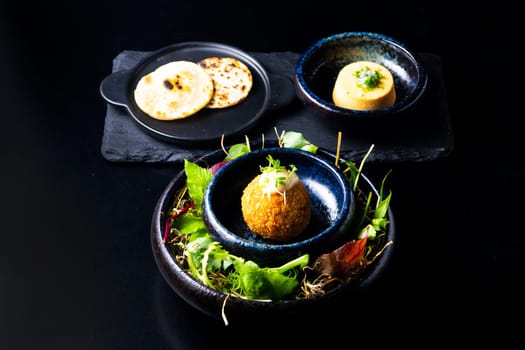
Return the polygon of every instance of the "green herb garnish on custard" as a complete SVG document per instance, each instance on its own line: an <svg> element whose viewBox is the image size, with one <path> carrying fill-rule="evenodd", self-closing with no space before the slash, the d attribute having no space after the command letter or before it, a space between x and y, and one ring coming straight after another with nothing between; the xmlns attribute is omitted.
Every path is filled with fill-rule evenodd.
<svg viewBox="0 0 525 350"><path fill-rule="evenodd" d="M369 91L373 89L381 86L381 80L384 76L377 70L372 70L367 66L362 69L356 70L353 75L359 80L357 86L365 91Z"/></svg>

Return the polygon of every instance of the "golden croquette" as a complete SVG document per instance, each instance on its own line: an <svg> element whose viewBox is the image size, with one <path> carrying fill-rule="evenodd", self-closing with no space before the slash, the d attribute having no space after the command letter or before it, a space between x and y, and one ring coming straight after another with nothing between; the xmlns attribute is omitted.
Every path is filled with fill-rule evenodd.
<svg viewBox="0 0 525 350"><path fill-rule="evenodd" d="M260 174L250 181L244 190L241 201L242 214L247 225L253 232L263 237L281 242L292 240L301 234L309 224L311 213L310 195L304 185L298 180L294 181L292 186L281 192L266 190Z"/></svg>

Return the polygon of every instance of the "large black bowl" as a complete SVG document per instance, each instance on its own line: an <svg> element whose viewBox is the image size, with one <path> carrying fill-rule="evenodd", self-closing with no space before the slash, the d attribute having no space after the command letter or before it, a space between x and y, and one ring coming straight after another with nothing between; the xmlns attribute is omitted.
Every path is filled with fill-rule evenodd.
<svg viewBox="0 0 525 350"><path fill-rule="evenodd" d="M271 320L275 321L276 316L279 320L284 320L290 317L310 316L320 312L327 312L332 307L336 307L341 302L347 302L356 298L358 304L362 302L359 298L371 288L380 278L382 274L387 268L393 252L393 245L389 245L363 272L360 276L349 283L340 286L323 295L309 299L279 301L275 302L271 301L248 300L243 298L231 297L203 285L182 269L175 259L176 253L167 245L163 244L166 215L169 211L176 193L180 189L186 184L186 176L183 169L172 179L160 196L153 212L151 228L151 242L154 258L163 277L175 292L185 301L199 311L220 321L224 310L230 324L241 322ZM217 150L197 160L196 163L202 166L210 166L224 159L224 154L223 150ZM395 241L395 228L394 217L391 209L388 209L388 217L389 223L384 241ZM367 193L371 191L377 198L379 191L363 173L358 186ZM335 161L335 155L320 149L316 153L331 161Z"/></svg>

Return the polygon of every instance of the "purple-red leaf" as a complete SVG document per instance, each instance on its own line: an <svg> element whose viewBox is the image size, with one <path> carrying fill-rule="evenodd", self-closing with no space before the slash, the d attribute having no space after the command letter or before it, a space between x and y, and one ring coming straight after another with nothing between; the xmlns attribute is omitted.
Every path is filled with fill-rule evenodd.
<svg viewBox="0 0 525 350"><path fill-rule="evenodd" d="M163 239L163 243L165 243L168 237L170 230L171 224L175 219L184 214L189 210L194 207L194 201L191 201L179 211L172 215L167 218L165 222L165 229Z"/></svg>
<svg viewBox="0 0 525 350"><path fill-rule="evenodd" d="M212 174L215 174L222 166L226 164L229 160L225 160L218 162L211 166L209 169Z"/></svg>
<svg viewBox="0 0 525 350"><path fill-rule="evenodd" d="M336 277L342 277L353 267L358 264L363 255L367 241L367 236L361 239L350 241L329 253L323 254L318 257L314 265L317 272L321 274L327 274Z"/></svg>

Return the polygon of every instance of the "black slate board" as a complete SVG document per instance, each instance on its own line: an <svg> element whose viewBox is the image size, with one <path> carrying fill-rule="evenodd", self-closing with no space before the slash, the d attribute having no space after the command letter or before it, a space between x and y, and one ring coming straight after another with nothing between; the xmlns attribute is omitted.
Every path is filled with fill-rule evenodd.
<svg viewBox="0 0 525 350"><path fill-rule="evenodd" d="M266 140L276 140L276 131L299 131L313 143L331 152L335 152L337 145L337 132L342 131L341 155L348 160L360 160L374 143L374 149L366 162L411 162L430 161L449 155L453 149L453 136L442 73L441 60L438 56L428 53L420 53L428 73L428 86L425 98L408 124L395 126L384 133L370 133L353 135L351 131L332 123L327 123L314 115L296 98L290 105L267 113L262 122L246 134L250 140L260 140L263 133ZM158 139L142 130L123 107L108 104L101 147L101 153L106 160L116 162L169 163L181 162L184 158L195 159L220 147L220 144L209 148L202 146L189 147ZM262 64L269 73L279 74L293 80L296 63L300 55L293 52L273 52L269 53L249 52L252 56ZM126 50L120 53L113 61L113 72L133 68L136 63L151 52ZM226 145L244 141L244 134L239 139L223 140Z"/></svg>

